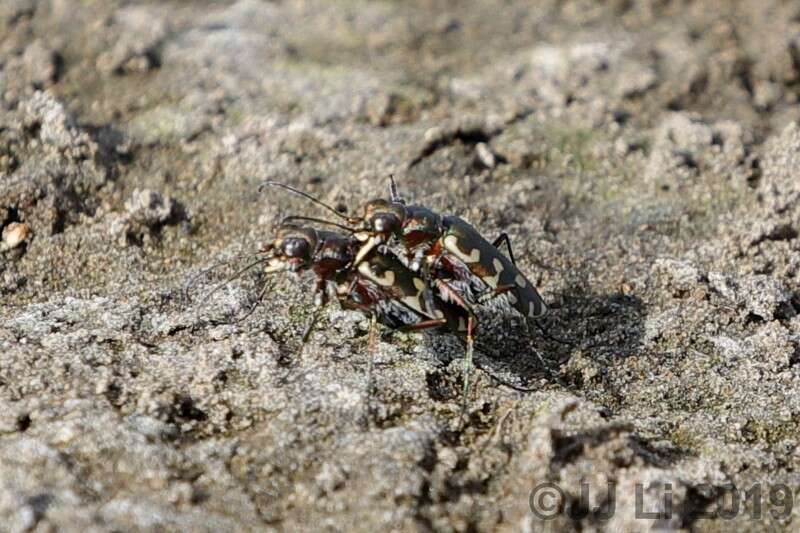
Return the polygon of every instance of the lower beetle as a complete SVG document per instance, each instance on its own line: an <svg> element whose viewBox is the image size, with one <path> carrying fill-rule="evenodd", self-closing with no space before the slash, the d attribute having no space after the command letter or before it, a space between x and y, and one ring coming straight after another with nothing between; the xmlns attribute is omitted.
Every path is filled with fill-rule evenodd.
<svg viewBox="0 0 800 533"><path fill-rule="evenodd" d="M371 390L374 350L374 338L376 321L396 330L413 331L442 327L466 341L464 392L462 400L462 416L466 409L470 368L473 352L474 316L468 308L444 294L433 292L422 278L406 266L390 250L377 246L366 253L356 267L353 261L359 250L360 242L350 236L287 223L296 219L319 220L307 217L288 217L280 226L273 241L264 248L267 264L265 272L270 273L288 270L297 273L312 271L315 277L314 303L317 310L332 297L338 300L342 308L358 310L371 318L368 339L369 362L368 381ZM316 312L302 338L307 339L316 318Z"/></svg>

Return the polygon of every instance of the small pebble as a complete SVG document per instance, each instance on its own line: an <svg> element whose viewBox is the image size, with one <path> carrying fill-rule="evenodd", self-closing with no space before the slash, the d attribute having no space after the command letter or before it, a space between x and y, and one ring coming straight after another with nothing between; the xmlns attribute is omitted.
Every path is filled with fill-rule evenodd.
<svg viewBox="0 0 800 533"><path fill-rule="evenodd" d="M12 222L3 229L2 236L2 244L0 244L0 251L10 250L17 247L27 240L31 234L31 230L27 224L16 222Z"/></svg>
<svg viewBox="0 0 800 533"><path fill-rule="evenodd" d="M496 163L496 159L494 155L491 150L486 143L481 142L476 145L476 153L478 158L483 165L490 169L495 167Z"/></svg>

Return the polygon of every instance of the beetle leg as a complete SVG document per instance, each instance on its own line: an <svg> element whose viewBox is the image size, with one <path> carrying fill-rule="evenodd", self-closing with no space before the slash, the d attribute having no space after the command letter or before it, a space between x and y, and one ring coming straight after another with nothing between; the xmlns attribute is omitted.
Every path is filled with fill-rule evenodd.
<svg viewBox="0 0 800 533"><path fill-rule="evenodd" d="M394 202L405 205L405 200L398 194L397 187L396 183L392 174L389 175L390 183L390 197L392 202Z"/></svg>
<svg viewBox="0 0 800 533"><path fill-rule="evenodd" d="M403 331L416 331L438 327L443 326L447 324L447 320L442 318L443 319L433 319L421 321L414 324L409 325L400 329Z"/></svg>
<svg viewBox="0 0 800 533"><path fill-rule="evenodd" d="M467 303L451 288L443 281L443 280L438 279L434 281L441 293L446 294L457 305L468 311L466 338L466 352L463 364L463 381L462 400L461 417L464 421L467 410L469 387L469 380L472 367L473 354L474 350L474 337L473 333L475 320L475 317Z"/></svg>
<svg viewBox="0 0 800 533"><path fill-rule="evenodd" d="M328 297L328 293L326 289L326 285L325 281L321 278L316 278L314 288L314 293L313 300L314 306L318 308L323 306L327 303Z"/></svg>
<svg viewBox="0 0 800 533"><path fill-rule="evenodd" d="M422 295L426 310L430 310L435 309L432 292L428 283L426 283L422 291ZM426 281L431 279L430 268L427 262L422 264L422 279Z"/></svg>
<svg viewBox="0 0 800 533"><path fill-rule="evenodd" d="M319 313L321 306L315 306L310 319L304 330L302 337L302 342L306 343L308 340L318 319Z"/></svg>
<svg viewBox="0 0 800 533"><path fill-rule="evenodd" d="M253 312L257 309L258 305L262 302L263 298L267 291L271 288L273 284L272 282L264 283L264 286L257 296L256 300L253 305L246 313L246 314L239 318L234 321L235 324L243 323L247 318L251 316Z"/></svg>
<svg viewBox="0 0 800 533"><path fill-rule="evenodd" d="M466 354L464 359L463 370L463 383L462 400L461 417L463 421L466 417L467 407L468 406L469 380L472 367L473 351L473 346L474 342L473 335L473 317L471 313L467 320Z"/></svg>
<svg viewBox="0 0 800 533"><path fill-rule="evenodd" d="M413 254L412 259L409 264L409 268L415 272L419 272L420 268L424 268L428 266L427 262L425 260L426 252L426 248L420 248Z"/></svg>
<svg viewBox="0 0 800 533"><path fill-rule="evenodd" d="M374 313L370 313L370 323L368 333L367 349L368 353L368 365L366 391L366 414L367 426L370 427L372 423L372 405L373 380L374 360L375 344L376 320L376 316Z"/></svg>
<svg viewBox="0 0 800 533"><path fill-rule="evenodd" d="M482 304L509 291L515 289L514 285L500 285L495 288L488 290L476 296L477 303Z"/></svg>
<svg viewBox="0 0 800 533"><path fill-rule="evenodd" d="M327 303L328 295L326 290L325 281L321 279L317 279L315 282L314 295L314 307L311 318L304 330L302 337L302 342L306 343L308 340L318 319L320 309Z"/></svg>
<svg viewBox="0 0 800 533"><path fill-rule="evenodd" d="M492 244L495 248L499 248L500 244L504 242L506 243L507 251L508 249L509 258L514 266L516 266L516 263L512 249L510 239L507 234L508 233L502 232L495 240Z"/></svg>
<svg viewBox="0 0 800 533"><path fill-rule="evenodd" d="M325 283L325 287L326 301L330 301L332 299L336 299L338 295L337 294L337 288L335 283L331 281Z"/></svg>
<svg viewBox="0 0 800 533"><path fill-rule="evenodd" d="M440 292L457 305L465 309L469 312L470 316L472 316L472 311L470 307L460 295L450 287L447 283L440 279L436 279L434 282Z"/></svg>

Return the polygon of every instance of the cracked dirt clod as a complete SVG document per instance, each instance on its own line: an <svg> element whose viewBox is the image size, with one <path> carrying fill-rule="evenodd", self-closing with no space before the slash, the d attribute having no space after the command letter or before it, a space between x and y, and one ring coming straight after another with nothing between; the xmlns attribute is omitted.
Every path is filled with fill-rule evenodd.
<svg viewBox="0 0 800 533"><path fill-rule="evenodd" d="M96 62L98 70L105 73L118 74L140 72L145 72L157 67L160 63L158 49L170 30L163 19L154 17L152 11L142 7L132 6L120 9L115 14L111 26L114 30L114 41L110 49L101 53Z"/></svg>
<svg viewBox="0 0 800 533"><path fill-rule="evenodd" d="M692 531L797 529L798 505L782 517L769 498L772 486L800 487L800 112L797 94L800 7L794 2L583 2L468 1L458 8L435 2L137 2L0 1L0 382L0 530L25 531L377 531L632 531L657 527ZM299 339L313 315L310 279L262 275L259 251L286 214L339 218L295 196L257 188L267 178L290 184L353 216L371 198L387 196L387 175L393 174L406 201L469 220L489 241L507 232L519 267L538 286L551 308L543 335L512 313L481 311L466 422L459 422L463 344L447 334L380 331L376 342L370 424L366 424L367 318L331 305L321 311L307 344ZM532 488L554 482L562 493L551 521L532 512ZM710 516L760 486L760 515L751 496L734 517ZM673 511L662 519L636 516L642 511ZM603 514L613 495L614 516ZM499 381L532 390L519 393Z"/></svg>
<svg viewBox="0 0 800 533"><path fill-rule="evenodd" d="M176 202L170 197L165 197L154 191L146 190L135 190L129 200L125 202L125 207L127 215L132 222L138 224L152 228L156 228L166 223L175 215L177 208Z"/></svg>
<svg viewBox="0 0 800 533"><path fill-rule="evenodd" d="M173 224L183 219L185 215L179 203L170 197L148 189L140 190L136 188L124 205L125 212L121 215L117 214L110 215L109 233L118 236L120 244L124 246L131 241L139 243L153 236L157 236L165 225Z"/></svg>
<svg viewBox="0 0 800 533"><path fill-rule="evenodd" d="M57 81L59 71L60 57L58 53L48 47L39 39L29 44L20 56L11 58L5 68L6 76L4 80L0 81L0 88L6 92L6 98L10 99L12 95L22 95L36 89L41 89L49 87Z"/></svg>

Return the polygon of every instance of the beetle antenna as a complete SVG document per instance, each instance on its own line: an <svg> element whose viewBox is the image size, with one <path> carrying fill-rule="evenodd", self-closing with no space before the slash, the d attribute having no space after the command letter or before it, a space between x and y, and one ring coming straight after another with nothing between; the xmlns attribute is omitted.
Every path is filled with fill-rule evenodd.
<svg viewBox="0 0 800 533"><path fill-rule="evenodd" d="M227 259L219 261L199 271L196 275L192 276L184 286L183 294L186 300L190 300L189 293L190 289L194 286L199 279L216 269L242 259L249 259L263 254L262 250L257 252L235 255Z"/></svg>
<svg viewBox="0 0 800 533"><path fill-rule="evenodd" d="M265 294L271 288L274 283L274 277L269 282L265 283L262 289L256 299L252 307L242 316L236 319L232 324L238 324L243 323L246 319L250 317L257 308L262 301Z"/></svg>
<svg viewBox="0 0 800 533"><path fill-rule="evenodd" d="M336 216L345 220L350 224L356 223L354 219L343 214L334 208L311 195L283 183L272 181L265 181L258 188L259 192L264 188L269 186L282 188L303 197L335 214Z"/></svg>
<svg viewBox="0 0 800 533"><path fill-rule="evenodd" d="M297 220L301 220L313 222L333 226L342 230L350 233L354 233L356 231L354 229L347 226L323 219L312 217L296 215L286 216L281 222L280 225L282 225L290 221Z"/></svg>
<svg viewBox="0 0 800 533"><path fill-rule="evenodd" d="M517 385L494 374L486 368L477 364L475 366L485 373L492 379L500 384L518 392L528 393L536 391L541 389L541 387L537 385L533 387L528 388L520 385Z"/></svg>
<svg viewBox="0 0 800 533"><path fill-rule="evenodd" d="M206 302L212 295L232 281L240 277L254 267L267 262L270 258L261 258L256 261L254 261L238 271L218 284L200 300L201 303Z"/></svg>
<svg viewBox="0 0 800 533"><path fill-rule="evenodd" d="M401 204L405 205L405 200L399 196L397 189L397 185L394 178L393 174L389 174L390 184L390 196L392 202Z"/></svg>

